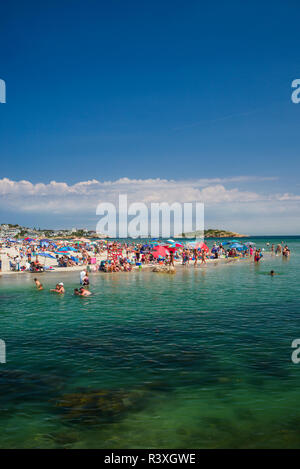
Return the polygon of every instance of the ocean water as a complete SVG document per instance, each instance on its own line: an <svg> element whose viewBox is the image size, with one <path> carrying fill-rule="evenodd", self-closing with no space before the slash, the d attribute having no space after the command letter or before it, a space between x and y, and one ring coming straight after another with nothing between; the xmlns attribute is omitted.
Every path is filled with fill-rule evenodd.
<svg viewBox="0 0 300 469"><path fill-rule="evenodd" d="M0 366L0 448L300 448L300 409L299 404L300 366L291 362L292 340L300 338L299 283L300 261L300 238L285 238L292 252L291 259L266 255L259 266L244 261L178 270L176 275L171 276L147 271L128 273L91 275L92 297L84 299L72 296L73 287L78 286L79 273L66 274L62 271L39 275L46 290L35 291L32 274L0 277L0 338L6 341L7 363ZM48 291L58 280L65 282L67 292L62 298ZM266 247L266 241L277 243L282 239L259 238L253 239L260 247ZM272 277L266 274L273 268L279 275Z"/></svg>

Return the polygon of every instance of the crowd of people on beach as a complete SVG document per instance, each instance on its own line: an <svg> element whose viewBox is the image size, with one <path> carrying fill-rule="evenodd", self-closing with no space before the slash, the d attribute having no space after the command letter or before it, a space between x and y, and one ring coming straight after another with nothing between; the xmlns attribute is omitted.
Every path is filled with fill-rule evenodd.
<svg viewBox="0 0 300 469"><path fill-rule="evenodd" d="M195 268L199 265L204 266L209 262L223 260L228 262L236 260L248 259L257 264L263 259L265 249L257 248L255 244L251 242L241 243L237 241L226 241L214 242L210 249L205 242L177 242L173 240L164 241L160 240L143 243L137 242L101 240L94 241L88 240L58 240L54 241L46 240L34 240L27 239L19 241L7 240L0 241L0 254L5 249L11 271L39 273L59 269L69 268L73 270L82 267L79 276L80 287L74 289L73 294L80 297L87 297L93 295L89 290L89 273L98 271L107 273L120 272L130 272L134 269L139 269L152 266L155 272L168 266L169 271L179 265L186 267L192 264ZM266 249L269 255L281 256L286 260L290 255L290 248L282 242L276 246L267 242ZM58 282L55 287L50 289L50 292L61 295L65 294L65 287L63 282ZM40 280L34 276L35 288L40 291L44 289ZM50 259L50 265L42 262L41 258ZM272 269L270 275L278 275Z"/></svg>
<svg viewBox="0 0 300 469"><path fill-rule="evenodd" d="M25 239L20 241L6 240L0 242L0 252L5 249L11 271L37 273L54 270L58 268L77 268L81 265L85 267L86 276L83 280L83 286L88 285L88 273L100 271L108 273L119 272L130 272L134 269L140 269L144 266L168 265L174 267L181 264L186 267L192 264L196 267L205 265L208 261L246 259L252 259L255 263L259 263L263 257L263 249L256 248L255 243L250 242L242 243L238 241L226 241L214 242L210 249L205 242L177 242L173 240L163 241L164 240L150 241L143 244L139 242L100 240L93 241L89 240L37 240ZM290 255L290 249L283 243L271 246L267 242L267 250L273 255L281 255L287 259Z"/></svg>

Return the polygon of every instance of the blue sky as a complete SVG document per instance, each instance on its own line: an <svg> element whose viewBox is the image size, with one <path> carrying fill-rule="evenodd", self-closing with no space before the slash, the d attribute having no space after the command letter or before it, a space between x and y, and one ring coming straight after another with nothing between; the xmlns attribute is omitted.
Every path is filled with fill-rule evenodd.
<svg viewBox="0 0 300 469"><path fill-rule="evenodd" d="M0 42L1 46L0 76L7 84L7 104L0 104L0 133L1 177L16 183L21 180L29 181L32 185L54 181L64 183L71 187L80 182L96 179L100 183L127 178L134 180L162 179L189 182L206 178L210 181L219 178L227 191L236 190L258 194L258 215L264 199L280 205L279 209L284 213L281 197L288 193L284 203L294 203L285 227L290 233L300 233L299 216L295 213L299 192L299 138L300 106L291 102L291 81L300 77L299 1L250 2L156 1L53 1L49 2L21 1L7 2L1 6ZM77 216L62 217L45 203L38 205L42 195L36 190L30 192L26 209L20 207L15 190L1 189L0 217L2 221L61 226L64 222L72 226L84 223L94 225L96 198L92 200L88 219L79 212ZM245 211L242 207L233 224L235 229L249 228L242 218ZM261 231L283 232L281 223L271 220ZM210 223L232 228L230 220L220 222L220 205ZM65 195L56 194L56 201L64 199ZM264 210L273 216L273 212L264 206Z"/></svg>

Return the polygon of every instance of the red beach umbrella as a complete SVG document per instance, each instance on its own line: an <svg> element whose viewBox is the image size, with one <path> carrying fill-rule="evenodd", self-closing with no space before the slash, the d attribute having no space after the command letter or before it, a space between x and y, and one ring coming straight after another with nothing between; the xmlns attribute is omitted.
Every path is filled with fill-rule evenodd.
<svg viewBox="0 0 300 469"><path fill-rule="evenodd" d="M174 253L177 249L177 247L171 246L173 247L169 246L163 246L167 251L172 252Z"/></svg>
<svg viewBox="0 0 300 469"><path fill-rule="evenodd" d="M202 249L206 251L207 253L209 250L209 249L207 245L203 242L199 242L201 243L197 243L196 246L197 249Z"/></svg>
<svg viewBox="0 0 300 469"><path fill-rule="evenodd" d="M152 252L153 257L157 259L159 256L166 257L167 252L165 248L166 247L160 246L158 246L154 248Z"/></svg>

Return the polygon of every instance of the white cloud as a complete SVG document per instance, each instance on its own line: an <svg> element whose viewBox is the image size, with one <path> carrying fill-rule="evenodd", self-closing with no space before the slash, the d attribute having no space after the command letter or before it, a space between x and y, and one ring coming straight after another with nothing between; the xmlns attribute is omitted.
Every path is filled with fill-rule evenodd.
<svg viewBox="0 0 300 469"><path fill-rule="evenodd" d="M300 232L300 212L299 205L300 195L287 193L279 194L267 194L241 189L244 183L267 181L273 181L277 178L257 178L240 176L232 178L197 179L189 181L179 181L156 178L152 179L130 179L126 177L113 181L107 181L101 182L95 179L84 181L71 185L64 182L34 183L25 180L15 181L6 178L0 179L0 211L14 213L16 223L20 214L37 216L38 218L56 216L61 218L62 222L66 216L74 218L74 225L85 216L96 217L96 206L101 202L110 202L117 203L119 194L127 194L129 203L136 202L143 202L147 203L156 202L201 202L205 203L206 218L211 226L220 227L251 232L250 225L257 227L259 225L277 227L277 232L282 232L282 228Z"/></svg>
<svg viewBox="0 0 300 469"><path fill-rule="evenodd" d="M106 201L115 202L119 193L127 193L129 202L143 202L147 203L154 202L190 202L197 201L207 203L238 202L251 202L257 200L261 197L257 193L236 189L226 189L221 179L201 179L193 181L179 181L160 179L134 179L124 178L114 181L100 182L96 179L79 182L73 185L62 182L38 183L34 184L29 181L15 181L5 178L0 181L0 206L7 205L17 210L24 211L54 210L59 213L68 210L88 210L93 211L97 203Z"/></svg>

